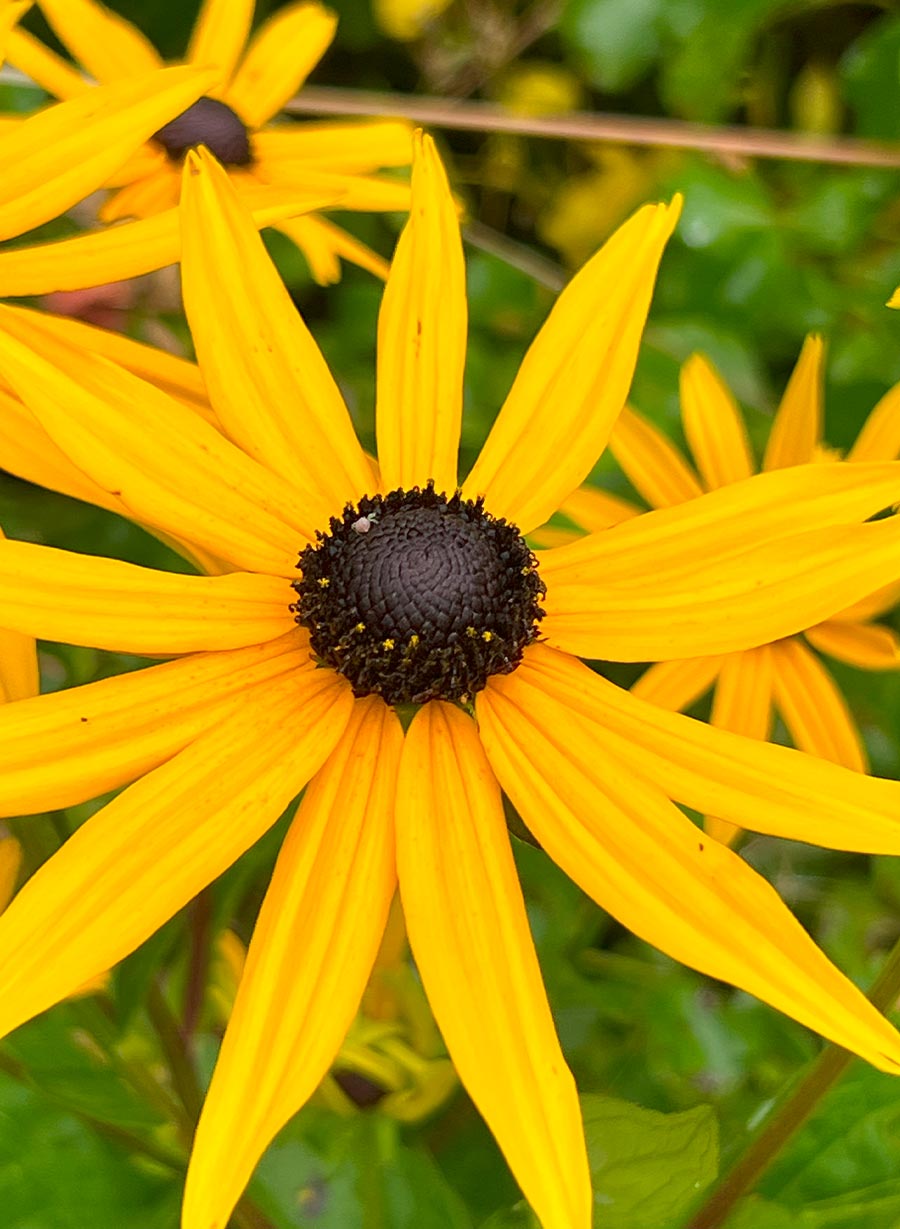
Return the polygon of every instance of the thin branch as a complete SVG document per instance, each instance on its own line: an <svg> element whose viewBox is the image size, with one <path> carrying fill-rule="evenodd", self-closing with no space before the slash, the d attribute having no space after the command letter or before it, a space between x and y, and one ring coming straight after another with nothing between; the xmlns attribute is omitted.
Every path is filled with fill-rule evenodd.
<svg viewBox="0 0 900 1229"><path fill-rule="evenodd" d="M825 138L751 127L703 125L662 118L650 118L604 113L575 112L559 117L530 117L513 114L497 104L474 101L461 102L430 96L307 86L283 108L290 114L397 116L438 128L512 133L532 137L611 142L619 144L678 148L716 154L900 169L900 148L895 144L870 142L855 138Z"/></svg>

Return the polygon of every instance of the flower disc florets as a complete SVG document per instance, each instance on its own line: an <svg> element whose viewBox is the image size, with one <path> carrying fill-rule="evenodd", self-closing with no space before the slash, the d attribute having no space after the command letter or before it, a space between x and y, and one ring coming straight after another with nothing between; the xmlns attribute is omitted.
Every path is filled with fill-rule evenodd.
<svg viewBox="0 0 900 1229"><path fill-rule="evenodd" d="M465 701L484 687L490 675L510 673L519 664L524 648L536 638L545 587L537 572L535 558L516 527L485 512L482 501L440 494L430 482L425 489L395 490L384 496L366 497L330 521L330 530L299 556L303 578L293 583L300 597L292 607L298 622L310 631L312 649L319 659L349 679L356 696L378 694L389 704L423 703L433 699Z"/></svg>
<svg viewBox="0 0 900 1229"><path fill-rule="evenodd" d="M233 109L223 102L209 97L202 97L156 132L153 139L161 144L171 159L179 162L188 151L203 145L224 165L245 166L252 162L252 153L247 128Z"/></svg>

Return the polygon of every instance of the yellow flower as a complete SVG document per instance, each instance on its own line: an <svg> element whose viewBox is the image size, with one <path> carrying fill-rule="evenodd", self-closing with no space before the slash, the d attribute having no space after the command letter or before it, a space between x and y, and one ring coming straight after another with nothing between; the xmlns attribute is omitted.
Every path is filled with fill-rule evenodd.
<svg viewBox="0 0 900 1229"><path fill-rule="evenodd" d="M409 185L371 174L379 168L408 165L411 157L410 128L399 121L327 122L270 126L270 122L300 87L333 40L337 17L314 0L291 4L277 12L249 39L255 0L204 0L187 52L187 63L211 72L206 93L169 121L141 135L130 162L117 170L111 185L116 188L100 211L101 219L147 218L177 205L184 151L205 144L228 169L242 191L264 186L320 196L325 204L338 201L341 209L364 211L406 210L409 199ZM125 81L163 66L158 53L139 30L96 0L40 0L40 7L55 32L87 74L103 85ZM317 281L324 284L339 280L342 257L385 277L388 265L378 254L321 216L282 217L276 225L301 248ZM92 89L88 80L23 29L15 30L8 39L8 59L58 98L75 98ZM5 287L0 265L0 289Z"/></svg>
<svg viewBox="0 0 900 1229"><path fill-rule="evenodd" d="M684 709L715 686L711 721L716 726L759 739L769 738L776 710L780 714L796 747L861 772L867 768L863 742L836 682L812 648L863 670L897 669L900 664L900 641L892 630L873 621L897 601L898 587L891 585L791 636L731 653L662 662L650 668L634 686L633 693L670 709ZM610 448L636 489L656 508L672 506L749 477L756 467L743 418L735 401L708 360L697 354L684 365L681 378L682 422L697 465L696 472L664 434L631 408L622 413L611 436ZM822 441L823 419L822 374L824 347L819 336L808 337L773 422L762 463L763 472L832 458ZM874 409L845 460L858 463L894 460L900 453L900 386L891 389ZM609 524L635 514L637 509L611 504L598 492L583 491L566 509L570 518L587 529L596 529L599 515ZM734 826L710 817L706 829L725 841L737 835Z"/></svg>
<svg viewBox="0 0 900 1229"><path fill-rule="evenodd" d="M860 523L900 495L900 464L810 466L761 476L534 558L521 537L547 519L593 467L627 394L659 259L677 218L678 206L640 209L571 282L533 343L474 468L455 494L466 338L464 267L456 211L438 158L426 137L414 164L412 209L394 258L378 325L377 475L357 440L338 389L225 174L204 151L187 159L184 200L184 301L216 420L11 309L0 309L0 356L5 377L27 408L40 481L43 437L101 498L220 569L221 575L180 575L16 541L0 542L0 622L21 633L176 660L0 709L0 815L69 805L124 785L25 886L0 920L0 1033L9 1031L120 959L236 859L307 786L274 871L197 1132L185 1196L184 1229L221 1229L264 1148L325 1076L359 1007L398 882L411 949L449 1055L546 1229L590 1229L592 1202L579 1107L546 1000L503 817L502 789L550 856L622 923L675 958L754 993L887 1071L900 1071L900 1036L813 944L768 884L728 848L706 838L671 800L773 833L844 849L900 853L900 786L736 736L642 702L597 675L577 657L640 660L734 651L817 622L897 576L900 519Z"/></svg>

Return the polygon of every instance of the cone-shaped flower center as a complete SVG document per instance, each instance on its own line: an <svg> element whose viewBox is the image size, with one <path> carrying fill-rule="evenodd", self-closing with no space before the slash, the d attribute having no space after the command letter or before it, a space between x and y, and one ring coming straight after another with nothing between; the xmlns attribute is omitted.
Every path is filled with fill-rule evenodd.
<svg viewBox="0 0 900 1229"><path fill-rule="evenodd" d="M509 673L519 664L523 649L536 638L545 586L537 574L535 558L515 526L489 515L479 501L437 493L430 482L426 489L396 490L385 496L366 497L330 522L330 531L301 553L299 565L304 576L293 584L300 597L292 607L300 624L310 630L314 654L349 680L357 697L377 693L389 704L423 703L433 699L464 701L483 688L491 675Z"/></svg>
<svg viewBox="0 0 900 1229"><path fill-rule="evenodd" d="M207 97L202 97L156 132L153 137L173 160L180 161L188 151L204 144L222 165L247 166L252 160L248 130L233 109L221 101Z"/></svg>

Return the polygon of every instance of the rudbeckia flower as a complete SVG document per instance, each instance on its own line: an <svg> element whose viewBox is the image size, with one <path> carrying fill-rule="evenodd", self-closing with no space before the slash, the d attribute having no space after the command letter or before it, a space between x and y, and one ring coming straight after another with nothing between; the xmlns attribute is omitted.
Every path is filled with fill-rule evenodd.
<svg viewBox="0 0 900 1229"><path fill-rule="evenodd" d="M711 724L759 739L769 738L776 711L782 718L795 747L861 772L868 766L863 742L841 691L818 652L867 671L900 667L900 641L892 629L874 621L897 601L898 589L892 584L791 636L736 652L665 661L651 667L633 687L633 694L671 709L684 709L714 687ZM749 477L757 468L743 418L734 398L708 360L697 354L684 365L681 375L682 423L697 468L693 468L670 440L647 419L629 408L618 418L609 446L637 491L655 508L669 507ZM761 467L764 472L836 457L823 443L823 342L812 335L806 341L772 424ZM845 459L848 463L890 461L900 455L900 387L893 388L878 402ZM604 497L602 493L583 490L565 506L568 516L586 529L595 529L600 516L608 525L636 514L636 509ZM731 825L709 817L706 829L720 839L733 839L737 830Z"/></svg>
<svg viewBox="0 0 900 1229"><path fill-rule="evenodd" d="M100 211L101 221L148 217L176 206L185 152L204 144L229 171L241 190L263 186L316 195L342 209L361 211L407 210L409 201L409 184L371 174L382 168L409 165L412 150L410 128L400 121L319 122L270 125L286 102L296 93L329 46L336 30L336 16L313 0L290 4L272 16L250 40L254 0L204 0L187 51L187 63L213 72L207 90L180 113L139 137L133 157L114 177L112 193ZM162 67L162 60L145 36L125 19L94 0L41 0L40 7L53 29L84 71L102 85L120 82ZM340 278L340 259L347 259L385 278L388 264L364 244L322 216L282 217L277 226L302 249L315 279L325 285ZM86 79L26 31L18 28L9 36L9 60L58 98L75 98L91 87Z"/></svg>
<svg viewBox="0 0 900 1229"><path fill-rule="evenodd" d="M414 166L412 211L394 257L378 324L377 472L358 442L336 384L278 277L226 174L205 152L187 158L182 210L184 299L216 422L124 369L36 327L25 314L0 309L0 368L39 430L94 489L132 519L192 551L220 574L187 576L15 541L0 542L0 623L23 634L174 659L147 669L0 708L0 814L65 806L125 785L27 883L0 920L0 1034L15 1028L130 951L245 850L306 786L268 888L194 1143L184 1203L183 1229L222 1229L264 1148L324 1077L358 1009L398 884L411 950L452 1061L545 1229L590 1229L592 1201L579 1106L546 1000L503 816L504 791L549 856L622 923L675 958L755 994L887 1071L900 1071L900 1036L812 942L769 885L728 848L704 836L675 802L760 830L843 849L900 853L900 786L670 714L613 686L578 658L650 659L732 651L807 627L897 577L900 519L863 520L898 498L900 464L804 466L760 476L535 557L522 535L544 522L589 473L626 398L659 261L679 208L646 206L622 227L565 290L530 349L472 471L456 489L467 315L458 215L433 145L424 138Z"/></svg>

